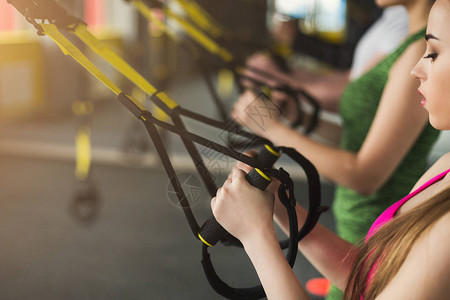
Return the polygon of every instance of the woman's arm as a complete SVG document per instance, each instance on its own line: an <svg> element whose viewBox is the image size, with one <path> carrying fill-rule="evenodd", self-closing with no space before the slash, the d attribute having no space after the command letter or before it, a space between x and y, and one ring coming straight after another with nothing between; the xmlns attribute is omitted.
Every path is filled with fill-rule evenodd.
<svg viewBox="0 0 450 300"><path fill-rule="evenodd" d="M342 239L334 233L319 223L317 223L313 230L304 238L298 243L298 248L302 253L312 264L316 269L337 286L342 289L345 287L347 277L350 271L354 261L353 252L356 249L354 245ZM285 209L277 197L277 193L280 182L274 179L267 189L275 196L274 207L274 218L280 228L289 236L289 220ZM297 204L296 209L299 228L304 224L307 216L307 211ZM232 175L238 168L243 170L248 173L252 167L239 162L227 179L231 181ZM241 195L241 199L249 199L249 197ZM268 233L272 234L271 229Z"/></svg>
<svg viewBox="0 0 450 300"><path fill-rule="evenodd" d="M266 293L268 299L309 299L307 294L299 282L296 276L286 260L283 253L280 248L275 232L271 231L258 234L251 239L243 243L245 251L251 260L255 268Z"/></svg>
<svg viewBox="0 0 450 300"><path fill-rule="evenodd" d="M244 171L235 168L222 187L217 192L217 196L210 201L213 213L218 222L230 233L241 241L257 272L268 298L273 299L309 299L286 260L277 240L273 223L273 194L269 191L264 192L252 186L246 181Z"/></svg>
<svg viewBox="0 0 450 300"><path fill-rule="evenodd" d="M355 246L339 237L333 232L318 222L313 230L298 243L298 248L306 259L324 276L334 284L341 289L345 288L347 278L353 265L354 260ZM274 218L279 227L283 230L286 235L289 235L289 222L285 208L277 198L274 207ZM299 228L304 224L307 216L307 211L302 207L297 204L296 209ZM277 196L278 183L274 182L270 188Z"/></svg>
<svg viewBox="0 0 450 300"><path fill-rule="evenodd" d="M270 73L276 80L270 79L250 69L243 70L245 75L272 86L283 85L287 85L294 89L303 89L316 98L322 109L333 112L337 112L338 110L340 97L344 88L349 82L349 71L319 71L295 70L291 73L286 73L279 70L269 55L262 53L257 53L249 58L246 63L249 67Z"/></svg>
<svg viewBox="0 0 450 300"><path fill-rule="evenodd" d="M291 146L304 155L315 165L321 175L341 185L345 186L365 195L371 194L381 187L394 171L408 152L427 123L427 113L420 105L420 97L417 92L418 84L408 73L424 49L423 40L410 46L392 68L374 120L367 136L359 152L355 153L324 145L309 138L280 123L267 112L264 116L264 126L255 123L256 119L252 117L255 112L254 105L259 110L260 116L263 111L261 103L254 100L254 95L244 94L236 104L233 114L237 121L248 127L257 134L269 139L277 145Z"/></svg>

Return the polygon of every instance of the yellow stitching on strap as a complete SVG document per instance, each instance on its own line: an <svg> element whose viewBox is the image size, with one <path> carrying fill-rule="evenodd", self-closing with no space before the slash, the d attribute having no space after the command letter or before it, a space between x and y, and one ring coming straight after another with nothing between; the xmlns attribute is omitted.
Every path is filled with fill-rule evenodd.
<svg viewBox="0 0 450 300"><path fill-rule="evenodd" d="M264 145L266 149L274 155L278 157L281 155L281 154L268 145L266 144Z"/></svg>
<svg viewBox="0 0 450 300"><path fill-rule="evenodd" d="M113 83L92 63L81 51L59 32L58 28L53 24L40 24L44 31L61 49L65 55L70 55L79 63L99 80L104 84L112 91L117 95L121 93L121 90Z"/></svg>
<svg viewBox="0 0 450 300"><path fill-rule="evenodd" d="M212 247L215 246L210 244L205 240L204 240L200 234L199 232L198 235L198 236L202 242L206 244L208 246Z"/></svg>
<svg viewBox="0 0 450 300"><path fill-rule="evenodd" d="M259 169L257 168L254 169L265 179L270 182L272 181L270 177L269 177Z"/></svg>

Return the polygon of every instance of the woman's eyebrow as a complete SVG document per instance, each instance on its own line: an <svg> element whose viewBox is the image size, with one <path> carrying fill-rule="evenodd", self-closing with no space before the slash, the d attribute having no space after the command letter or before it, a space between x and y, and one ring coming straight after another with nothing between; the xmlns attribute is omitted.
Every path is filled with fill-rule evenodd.
<svg viewBox="0 0 450 300"><path fill-rule="evenodd" d="M425 37L426 42L427 41L431 39L440 40L432 34L426 34Z"/></svg>

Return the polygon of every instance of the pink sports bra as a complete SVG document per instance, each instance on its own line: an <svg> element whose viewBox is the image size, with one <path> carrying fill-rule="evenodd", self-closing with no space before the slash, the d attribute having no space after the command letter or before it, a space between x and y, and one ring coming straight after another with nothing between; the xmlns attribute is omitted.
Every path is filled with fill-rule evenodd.
<svg viewBox="0 0 450 300"><path fill-rule="evenodd" d="M424 184L402 199L392 205L383 212L375 221L372 225L365 239L366 242L376 231L379 227L393 219L394 216L400 207L414 196L441 179L448 173L450 172L450 168L429 180Z"/></svg>
<svg viewBox="0 0 450 300"><path fill-rule="evenodd" d="M421 186L405 197L392 205L383 212L375 221L372 225L364 241L366 241L384 224L392 220L394 216L400 207L414 196L441 179L448 173L450 172L450 168L429 180ZM371 269L367 284L373 276L373 269ZM360 299L362 300L364 299L361 294Z"/></svg>

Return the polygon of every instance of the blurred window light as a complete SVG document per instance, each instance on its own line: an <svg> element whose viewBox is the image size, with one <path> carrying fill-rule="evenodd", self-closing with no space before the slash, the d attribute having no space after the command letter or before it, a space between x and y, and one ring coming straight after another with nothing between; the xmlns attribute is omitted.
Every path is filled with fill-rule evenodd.
<svg viewBox="0 0 450 300"><path fill-rule="evenodd" d="M275 0L275 10L280 14L288 16L294 18L303 18L310 14L314 13L315 0Z"/></svg>
<svg viewBox="0 0 450 300"><path fill-rule="evenodd" d="M344 29L346 24L346 0L319 0L318 3L318 7L316 11L316 26L318 31L327 32L333 32L340 31Z"/></svg>
<svg viewBox="0 0 450 300"><path fill-rule="evenodd" d="M346 0L275 0L275 9L277 13L293 18L305 19L309 22L312 22L316 31L325 32L334 32L344 30L346 23Z"/></svg>

